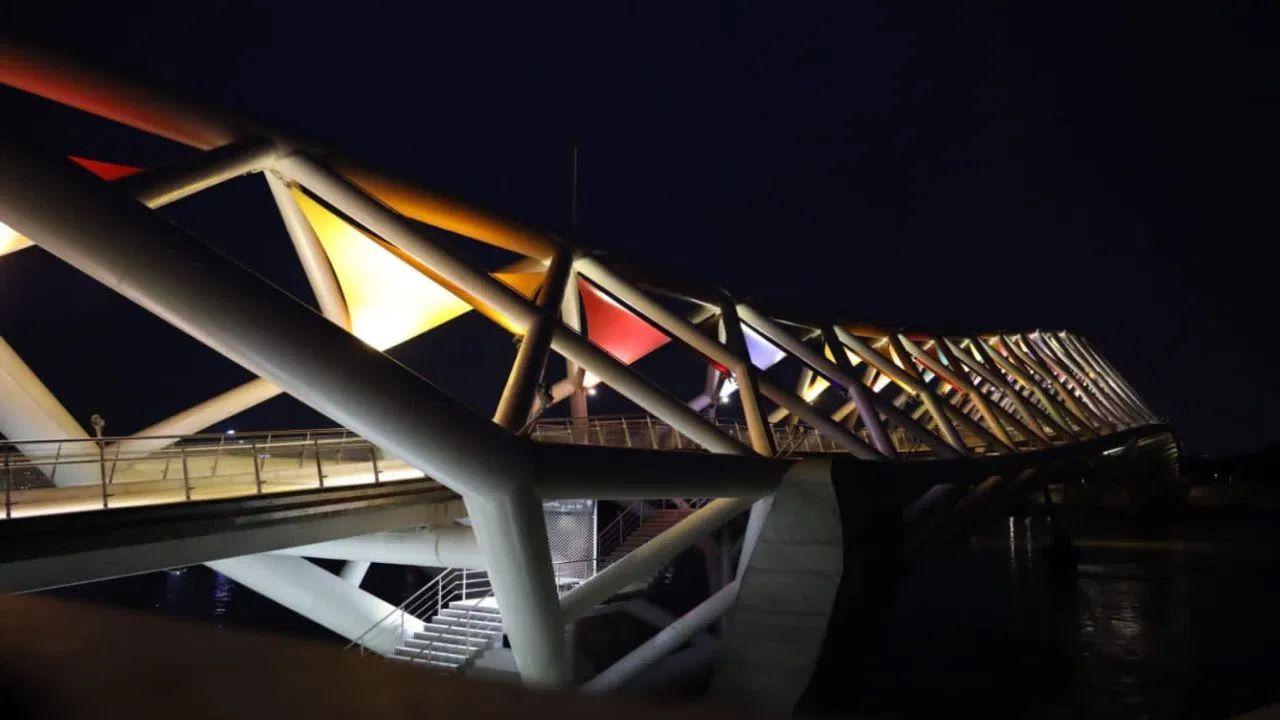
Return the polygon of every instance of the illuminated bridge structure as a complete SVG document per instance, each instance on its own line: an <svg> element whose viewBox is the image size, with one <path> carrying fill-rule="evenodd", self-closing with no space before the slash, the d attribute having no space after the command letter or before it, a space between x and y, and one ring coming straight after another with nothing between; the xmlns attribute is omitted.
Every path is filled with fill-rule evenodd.
<svg viewBox="0 0 1280 720"><path fill-rule="evenodd" d="M782 711L792 708L820 662L822 640L878 579L872 558L915 558L963 533L984 514L1057 488L1112 480L1134 499L1156 497L1178 473L1175 437L1094 345L1062 330L943 334L767 308L721 288L674 280L392 176L326 147L29 45L7 40L0 49L0 83L187 146L190 157L172 166L145 169L65 155L7 131L0 137L0 261L37 245L252 372L256 378L127 437L91 438L11 345L0 340L0 424L5 508L0 527L0 588L20 592L203 562L378 654L468 671L505 652L525 682L608 691L701 652L712 694ZM179 228L157 210L243 176L255 176L273 199L315 297L298 300ZM485 418L383 353L474 310L518 339L498 406ZM622 608L662 629L606 668L574 667L569 631L580 619ZM198 432L285 392L339 423L343 429L213 435ZM709 555L706 600L678 619L644 603L643 588L681 553L696 547ZM370 561L449 568L398 609L360 588ZM622 508L573 557L547 542L557 512L591 500ZM634 367L664 353L683 357L702 392L681 398ZM628 416L592 417L588 404L600 386L629 402ZM457 249L462 242L497 248L508 260L485 266ZM340 575L322 569L306 557L347 560Z"/></svg>

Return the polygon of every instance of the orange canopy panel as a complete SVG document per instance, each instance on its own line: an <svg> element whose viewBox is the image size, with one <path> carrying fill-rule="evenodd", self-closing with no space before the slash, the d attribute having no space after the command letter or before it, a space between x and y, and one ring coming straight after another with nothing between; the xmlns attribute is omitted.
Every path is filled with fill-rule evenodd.
<svg viewBox="0 0 1280 720"><path fill-rule="evenodd" d="M351 225L301 191L294 189L293 195L318 237L332 265L351 317L353 334L375 348L386 349L437 327L473 309L474 303L393 247ZM495 277L530 298L542 282L542 272L498 272ZM509 329L513 329L510 323L486 313Z"/></svg>
<svg viewBox="0 0 1280 720"><path fill-rule="evenodd" d="M112 181L141 172L141 168L73 156L69 156L70 159L92 173L105 180ZM30 241L0 221L0 256L23 249L32 245Z"/></svg>
<svg viewBox="0 0 1280 720"><path fill-rule="evenodd" d="M588 340L612 355L627 366L669 342L671 338L584 279L579 278L583 309L586 317Z"/></svg>
<svg viewBox="0 0 1280 720"><path fill-rule="evenodd" d="M373 172L352 164L341 166L342 173L372 195L406 217L526 256L546 260L555 252L555 246L546 236L517 222L445 195L420 188L388 176Z"/></svg>

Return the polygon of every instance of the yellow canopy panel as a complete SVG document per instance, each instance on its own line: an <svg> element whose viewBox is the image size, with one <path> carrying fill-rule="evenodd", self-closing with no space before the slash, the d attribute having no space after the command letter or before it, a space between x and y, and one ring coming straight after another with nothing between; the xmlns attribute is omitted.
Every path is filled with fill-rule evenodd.
<svg viewBox="0 0 1280 720"><path fill-rule="evenodd" d="M0 256L22 249L31 245L30 241L0 221Z"/></svg>
<svg viewBox="0 0 1280 720"><path fill-rule="evenodd" d="M439 326L479 305L439 277L395 248L351 225L299 190L294 189L293 194L319 239L331 263L347 304L354 334L374 348L386 349ZM532 297L543 279L543 272L498 272L493 275L527 297ZM514 332L513 324L485 308L486 315Z"/></svg>

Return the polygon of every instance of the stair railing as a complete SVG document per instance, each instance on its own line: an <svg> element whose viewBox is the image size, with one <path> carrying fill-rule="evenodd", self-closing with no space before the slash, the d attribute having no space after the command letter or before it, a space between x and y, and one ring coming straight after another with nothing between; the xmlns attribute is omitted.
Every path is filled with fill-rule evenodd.
<svg viewBox="0 0 1280 720"><path fill-rule="evenodd" d="M346 649L358 645L362 655L368 648L367 641L377 633L384 632L389 628L395 628L397 645L405 640L410 633L406 629L406 619L428 621L454 600L481 599L493 595L487 571L481 570L450 568L443 571L404 601L396 608L390 611L348 644Z"/></svg>
<svg viewBox="0 0 1280 720"><path fill-rule="evenodd" d="M637 500L621 510L612 521L597 533L597 551L598 561L597 572L603 569L609 561L610 555L621 545L628 535L638 527L644 520L648 504L646 500Z"/></svg>
<svg viewBox="0 0 1280 720"><path fill-rule="evenodd" d="M400 638L404 637L404 617L408 615L416 618L423 608L437 606L442 585L449 580L451 575L459 571L451 568L443 571L406 599L397 607L390 611L349 643L343 649L347 649L359 645L361 654L368 648L364 641L378 630L392 624L398 625Z"/></svg>
<svg viewBox="0 0 1280 720"><path fill-rule="evenodd" d="M494 596L493 590L486 571L465 569L459 570L454 569L455 576L438 588L438 603L435 611L428 618L436 616L445 608L446 604L458 600L475 600L464 612L461 643L464 648L464 660L460 668L466 666L485 646L484 642L473 648L471 633L481 621L476 618L477 610L483 607L493 607L483 603ZM411 661L416 661L424 658L430 660L432 653L437 651L438 646L446 643L433 639L428 641L425 647L415 649L411 655L401 655ZM407 639L402 626L400 638L402 643Z"/></svg>
<svg viewBox="0 0 1280 720"><path fill-rule="evenodd" d="M714 498L690 498L643 500L637 500L621 510L617 516L597 534L597 559L596 574L612 563L611 556L624 542L628 536L653 515L653 509L677 509L693 511L704 506Z"/></svg>

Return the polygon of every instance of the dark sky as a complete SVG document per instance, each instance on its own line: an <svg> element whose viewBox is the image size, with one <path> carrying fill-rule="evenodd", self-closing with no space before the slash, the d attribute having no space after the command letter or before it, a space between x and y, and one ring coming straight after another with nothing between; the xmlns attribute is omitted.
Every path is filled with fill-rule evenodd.
<svg viewBox="0 0 1280 720"><path fill-rule="evenodd" d="M581 239L758 297L901 325L944 328L1070 328L1094 340L1194 449L1241 451L1278 439L1273 346L1275 211L1275 4L1266 2L1144 3L705 3L361 3L328 10L325 3L69 3L48 0L8 5L0 20L21 32L197 94L280 127L308 133L360 156L540 226L565 227L569 146L582 145ZM238 368L199 364L193 344L172 331L114 318L139 312L108 296L69 270L56 275L79 305L55 307L53 319L31 311L34 297L64 297L16 278L55 264L33 255L0 263L0 334L10 339L77 413L136 393L140 375L162 386L173 411L237 380ZM159 143L129 144L116 129L84 126L8 92L0 96L7 120L101 159L152 165L175 151ZM288 264L288 244L275 226L263 235L235 213L191 214L176 220L236 247L255 267ZM246 216L271 219L265 193L258 187L227 190ZM199 391L154 358L157 352L208 382ZM299 293L298 276L274 278Z"/></svg>

